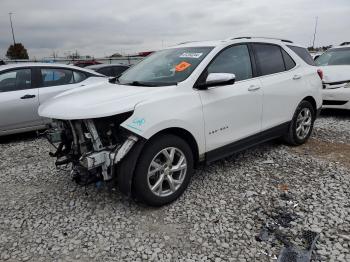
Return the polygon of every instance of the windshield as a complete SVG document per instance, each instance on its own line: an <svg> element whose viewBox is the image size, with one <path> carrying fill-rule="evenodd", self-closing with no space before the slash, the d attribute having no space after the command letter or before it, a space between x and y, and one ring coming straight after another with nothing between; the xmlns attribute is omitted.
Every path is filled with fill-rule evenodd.
<svg viewBox="0 0 350 262"><path fill-rule="evenodd" d="M317 66L337 65L350 65L350 48L339 48L337 49L332 49L326 52L317 58L315 62Z"/></svg>
<svg viewBox="0 0 350 262"><path fill-rule="evenodd" d="M142 61L125 72L118 80L120 84L130 85L151 86L156 86L173 85L185 80L186 78L190 76L193 71L213 48L214 47L187 47L185 48L178 48L162 50L155 53L146 58Z"/></svg>

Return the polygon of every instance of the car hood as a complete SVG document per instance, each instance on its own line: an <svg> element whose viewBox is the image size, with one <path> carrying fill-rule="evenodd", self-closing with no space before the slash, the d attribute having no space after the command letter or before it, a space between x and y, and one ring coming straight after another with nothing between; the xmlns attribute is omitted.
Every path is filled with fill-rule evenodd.
<svg viewBox="0 0 350 262"><path fill-rule="evenodd" d="M325 83L329 83L346 81L350 81L350 65L333 65L329 66L324 66L320 67L323 71L324 72L324 76L323 80Z"/></svg>
<svg viewBox="0 0 350 262"><path fill-rule="evenodd" d="M109 116L134 110L135 105L152 97L156 94L154 93L163 92L171 86L161 87L145 87L113 84L102 82L91 84L91 85L77 88L60 94L41 105L38 112L40 116L50 118L67 120L96 118Z"/></svg>

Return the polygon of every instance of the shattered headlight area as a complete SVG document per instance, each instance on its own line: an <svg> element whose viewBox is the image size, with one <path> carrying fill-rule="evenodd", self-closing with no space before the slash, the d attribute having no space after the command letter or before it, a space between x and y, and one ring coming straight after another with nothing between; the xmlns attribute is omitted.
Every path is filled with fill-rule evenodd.
<svg viewBox="0 0 350 262"><path fill-rule="evenodd" d="M57 167L65 165L71 164L71 171L72 179L79 184L84 185L99 181L107 181L111 180L115 171L115 165L121 161L139 139L138 137L121 127L119 125L132 115L132 112L127 112L119 115L94 119L74 120L55 120L46 134L47 139L56 149L56 153L50 153L51 156L57 158L55 163Z"/></svg>

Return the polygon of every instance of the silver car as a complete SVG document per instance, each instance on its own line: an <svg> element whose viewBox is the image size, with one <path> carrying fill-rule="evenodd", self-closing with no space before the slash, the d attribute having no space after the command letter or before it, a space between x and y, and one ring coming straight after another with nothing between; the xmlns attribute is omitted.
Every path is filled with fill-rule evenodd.
<svg viewBox="0 0 350 262"><path fill-rule="evenodd" d="M10 134L42 129L49 120L43 118L38 115L38 106L48 99L64 91L97 81L107 81L104 76L91 70L68 65L40 63L22 63L18 64L0 65L0 136Z"/></svg>

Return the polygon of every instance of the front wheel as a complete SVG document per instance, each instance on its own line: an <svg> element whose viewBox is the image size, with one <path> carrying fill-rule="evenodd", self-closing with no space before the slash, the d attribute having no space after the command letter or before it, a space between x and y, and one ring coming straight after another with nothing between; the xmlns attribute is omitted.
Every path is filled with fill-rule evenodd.
<svg viewBox="0 0 350 262"><path fill-rule="evenodd" d="M193 170L193 157L192 152L188 144L182 139L173 135L164 135L151 140L143 151L136 167L133 186L134 193L139 200L149 205L156 206L160 206L172 202L180 196L188 186Z"/></svg>
<svg viewBox="0 0 350 262"><path fill-rule="evenodd" d="M284 137L284 139L288 144L293 145L300 145L306 142L310 136L312 132L314 123L316 117L316 113L313 107L310 102L306 101L302 101L298 106L291 122L287 133Z"/></svg>

